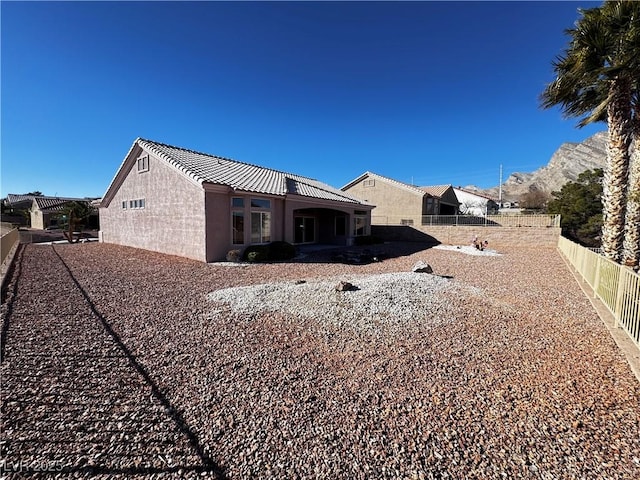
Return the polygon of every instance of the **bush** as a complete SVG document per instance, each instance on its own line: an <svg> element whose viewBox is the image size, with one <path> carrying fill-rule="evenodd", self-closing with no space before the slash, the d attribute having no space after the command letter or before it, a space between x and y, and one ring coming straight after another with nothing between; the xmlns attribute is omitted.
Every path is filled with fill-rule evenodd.
<svg viewBox="0 0 640 480"><path fill-rule="evenodd" d="M366 236L359 236L354 238L354 244L357 246L370 245L383 243L383 240L379 237L373 235L370 235Z"/></svg>
<svg viewBox="0 0 640 480"><path fill-rule="evenodd" d="M242 256L240 250L235 249L237 250L230 250L227 254L225 259L229 262L238 262L241 260Z"/></svg>
<svg viewBox="0 0 640 480"><path fill-rule="evenodd" d="M268 249L266 245L254 245L246 248L243 254L243 260L251 262L260 262L268 260Z"/></svg>
<svg viewBox="0 0 640 480"><path fill-rule="evenodd" d="M243 260L251 262L259 262L270 261L289 260L295 257L296 251L295 247L293 245L283 241L278 241L265 245L253 245L246 248L243 254Z"/></svg>
<svg viewBox="0 0 640 480"><path fill-rule="evenodd" d="M247 261L254 263L257 262L262 262L267 260L268 258L264 252L262 251L252 251L248 253L246 257Z"/></svg>
<svg viewBox="0 0 640 480"><path fill-rule="evenodd" d="M296 249L295 246L287 242L281 241L277 241L269 244L268 247L268 254L270 260L289 260L295 257L296 253Z"/></svg>

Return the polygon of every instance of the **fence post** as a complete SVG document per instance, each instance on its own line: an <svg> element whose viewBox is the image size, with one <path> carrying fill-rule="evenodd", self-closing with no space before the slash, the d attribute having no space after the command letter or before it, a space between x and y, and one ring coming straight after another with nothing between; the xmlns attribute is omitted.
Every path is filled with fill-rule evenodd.
<svg viewBox="0 0 640 480"><path fill-rule="evenodd" d="M621 266L619 266L619 278L618 282L616 300L614 312L614 328L618 328L621 315L622 305L622 301L624 294L624 281L626 277L624 268Z"/></svg>
<svg viewBox="0 0 640 480"><path fill-rule="evenodd" d="M600 274L602 266L601 263L601 258L603 258L599 255L597 256L596 265L596 269L594 282L593 291L594 298L598 298L598 291L600 280Z"/></svg>

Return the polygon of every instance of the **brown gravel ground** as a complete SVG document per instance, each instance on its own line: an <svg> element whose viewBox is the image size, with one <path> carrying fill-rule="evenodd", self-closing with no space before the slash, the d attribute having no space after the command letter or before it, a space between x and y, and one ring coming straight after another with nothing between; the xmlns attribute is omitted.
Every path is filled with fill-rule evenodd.
<svg viewBox="0 0 640 480"><path fill-rule="evenodd" d="M422 478L640 479L640 385L556 249L511 249L499 257L476 257L450 251L396 244L397 257L363 267L324 263L321 254L304 262L257 265L246 268L223 267L114 245L79 244L47 246L28 245L20 251L3 306L2 417L2 478L10 478L326 478L339 479ZM450 299L458 315L438 323L415 322L402 330L374 336L279 314L227 314L211 316L206 294L219 288L276 281L407 271L420 259L432 265L436 273L484 290L484 297Z"/></svg>

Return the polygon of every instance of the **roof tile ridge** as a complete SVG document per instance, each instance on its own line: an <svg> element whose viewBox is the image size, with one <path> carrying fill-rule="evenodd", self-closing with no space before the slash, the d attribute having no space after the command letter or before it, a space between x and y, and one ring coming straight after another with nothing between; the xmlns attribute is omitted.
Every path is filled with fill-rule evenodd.
<svg viewBox="0 0 640 480"><path fill-rule="evenodd" d="M361 200L355 197L350 195L343 191L335 188L323 182L317 180L304 177L298 177L306 180L310 180L316 183L316 185L312 185L306 181L300 181L300 183L316 188L325 192L333 194L351 201L355 201L361 204L366 203ZM324 187L330 187L332 190L328 189Z"/></svg>
<svg viewBox="0 0 640 480"><path fill-rule="evenodd" d="M245 163L231 158L221 156L199 151L165 143L139 137L138 140L150 145L165 147L203 156L210 157L221 160L225 160L238 163Z"/></svg>
<svg viewBox="0 0 640 480"><path fill-rule="evenodd" d="M471 190L461 187L452 187L456 190L459 190L463 192L491 200L495 201L495 198L490 196L490 195L483 193L479 193L476 191Z"/></svg>
<svg viewBox="0 0 640 480"><path fill-rule="evenodd" d="M387 181L394 183L401 186L405 188L411 189L417 193L421 190L420 187L417 187L401 181L397 180L378 174L371 172L366 172L370 175L376 176Z"/></svg>
<svg viewBox="0 0 640 480"><path fill-rule="evenodd" d="M191 169L182 164L179 160L168 154L160 150L158 147L167 147L169 148L187 151L186 149L141 138L138 138L136 142L167 162L172 166L180 171L200 184L204 182L203 178Z"/></svg>
<svg viewBox="0 0 640 480"><path fill-rule="evenodd" d="M147 143L166 147L184 151L190 153L201 155L217 159L231 162L272 172L289 176L297 176L311 180L317 180L309 177L305 177L289 172L259 165L244 161L238 160L233 158L216 155L182 147L177 146L142 138L138 138L138 140L143 141Z"/></svg>

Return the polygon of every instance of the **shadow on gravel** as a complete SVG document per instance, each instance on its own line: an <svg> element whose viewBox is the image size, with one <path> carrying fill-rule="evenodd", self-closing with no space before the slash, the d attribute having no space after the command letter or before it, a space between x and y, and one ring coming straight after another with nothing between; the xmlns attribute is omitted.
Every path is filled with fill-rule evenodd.
<svg viewBox="0 0 640 480"><path fill-rule="evenodd" d="M90 297L74 276L70 268L52 245L52 249L66 270L73 282L88 304L91 311L100 321L106 331L131 364L151 389L153 396L160 402L168 416L175 422L181 432L187 438L203 465L187 466L174 466L163 468L136 468L118 469L96 466L82 466L63 469L63 473L82 472L94 474L122 474L126 475L160 473L172 473L180 470L185 471L201 473L205 472L214 473L216 477L222 480L226 479L223 469L214 462L204 450L197 436L185 420L181 413L174 407L152 379L145 368L130 351L103 316L98 312Z"/></svg>
<svg viewBox="0 0 640 480"><path fill-rule="evenodd" d="M369 245L351 246L309 245L307 246L303 245L298 247L298 255L292 261L298 263L327 263L366 264L374 262L382 262L386 260L414 254L431 248L439 244L439 242L435 241L395 241Z"/></svg>
<svg viewBox="0 0 640 480"><path fill-rule="evenodd" d="M0 362L4 361L6 341L9 325L9 323L13 308L13 302L12 300L16 295L18 283L21 273L20 265L21 265L24 252L24 245L18 245L18 249L15 254L16 256L11 266L6 273L5 281L9 282L14 274L15 272L15 278L11 286L12 287L10 292L7 291L9 285L5 282L2 286L2 290L0 294L2 304L6 304L6 309L3 319L0 340Z"/></svg>

